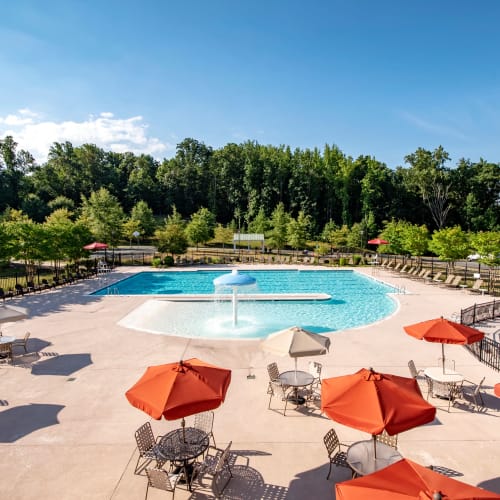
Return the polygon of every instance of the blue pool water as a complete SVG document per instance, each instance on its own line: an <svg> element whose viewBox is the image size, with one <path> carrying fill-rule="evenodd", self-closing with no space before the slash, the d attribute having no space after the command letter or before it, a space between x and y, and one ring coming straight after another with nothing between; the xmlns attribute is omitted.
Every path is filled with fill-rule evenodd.
<svg viewBox="0 0 500 500"><path fill-rule="evenodd" d="M246 294L266 294L321 293L330 295L330 300L307 300L291 301L269 300L238 300L237 324L233 326L233 310L231 301L216 301L213 279L228 272L224 271L142 272L95 292L96 295L164 295L147 301L120 321L123 326L154 333L187 337L220 338L262 338L273 332L296 325L317 333L328 332L361 326L381 320L395 311L397 303L389 294L396 291L393 287L352 271L314 270L257 270L240 271L256 278L256 286L240 288L237 294L240 298ZM214 295L214 301L168 301L168 295L194 294Z"/></svg>

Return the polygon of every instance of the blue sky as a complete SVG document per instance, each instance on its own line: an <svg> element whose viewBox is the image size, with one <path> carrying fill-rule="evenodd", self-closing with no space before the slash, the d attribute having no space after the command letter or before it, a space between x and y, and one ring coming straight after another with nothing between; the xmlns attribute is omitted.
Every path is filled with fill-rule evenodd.
<svg viewBox="0 0 500 500"><path fill-rule="evenodd" d="M44 161L52 142L69 140L75 145L90 141L108 150L146 152L160 159L174 155L176 143L189 136L216 148L231 142L256 141L260 143L305 148L336 144L347 156L372 155L392 168L404 164L404 156L421 147L432 150L440 145L452 156L451 167L461 158L500 162L500 2L493 0L473 2L461 0L384 0L276 1L201 0L165 1L91 0L17 0L3 5L0 21L0 137L12 134L21 147L32 152L39 161Z"/></svg>

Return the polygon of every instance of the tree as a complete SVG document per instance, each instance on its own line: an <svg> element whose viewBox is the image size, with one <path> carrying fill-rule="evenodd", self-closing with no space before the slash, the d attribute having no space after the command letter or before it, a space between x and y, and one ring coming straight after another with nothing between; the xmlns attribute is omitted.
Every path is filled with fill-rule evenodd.
<svg viewBox="0 0 500 500"><path fill-rule="evenodd" d="M471 246L468 234L462 230L459 226L454 226L454 227L442 229L434 232L429 243L429 249L436 254L439 258L441 260L453 263L455 260L464 259L470 254Z"/></svg>
<svg viewBox="0 0 500 500"><path fill-rule="evenodd" d="M201 208L191 216L191 219L186 228L186 234L190 242L197 247L200 244L204 244L208 241L213 238L215 226L215 217L207 208Z"/></svg>
<svg viewBox="0 0 500 500"><path fill-rule="evenodd" d="M225 227L221 224L217 224L214 231L214 235L213 242L217 244L221 244L224 249L226 244L232 244L233 240L233 236L234 230L230 227Z"/></svg>
<svg viewBox="0 0 500 500"><path fill-rule="evenodd" d="M141 200L134 205L131 212L130 220L136 222L137 226L136 230L143 236L147 237L153 234L156 226L156 222L154 217L153 212L148 206L147 202Z"/></svg>
<svg viewBox="0 0 500 500"><path fill-rule="evenodd" d="M188 242L185 231L185 225L180 215L174 205L173 212L165 221L164 227L156 230L155 235L158 241L157 248L160 253L170 253L172 256L184 254L187 250L188 246Z"/></svg>
<svg viewBox="0 0 500 500"><path fill-rule="evenodd" d="M500 232L494 231L484 232L482 231L471 235L471 248L480 255L480 261L492 266L499 265L500 263Z"/></svg>
<svg viewBox="0 0 500 500"><path fill-rule="evenodd" d="M275 248L279 250L283 248L287 242L287 228L290 217L285 211L283 203L279 203L273 212L271 216L271 229L269 241L269 245L271 248Z"/></svg>
<svg viewBox="0 0 500 500"><path fill-rule="evenodd" d="M297 250L305 248L309 237L309 229L311 222L310 217L301 210L298 215L297 219L291 218L288 223L287 228L287 243L293 248L297 249Z"/></svg>
<svg viewBox="0 0 500 500"><path fill-rule="evenodd" d="M96 192L92 192L89 198L82 197L82 213L81 220L87 224L96 239L107 243L114 247L118 245L122 236L122 224L125 217L121 206L117 199L105 188L101 188Z"/></svg>
<svg viewBox="0 0 500 500"><path fill-rule="evenodd" d="M270 220L266 217L264 208L262 206L254 219L248 224L248 231L251 233L258 233L265 234L269 230L270 226Z"/></svg>
<svg viewBox="0 0 500 500"><path fill-rule="evenodd" d="M384 239L390 242L386 247L386 252L396 254L402 254L407 253L405 232L406 228L406 223L403 221L399 221L394 220L385 223L385 226L380 236L383 240Z"/></svg>
<svg viewBox="0 0 500 500"><path fill-rule="evenodd" d="M424 202L427 206L438 229L444 227L448 213L450 209L449 198L449 194L451 183L449 173L445 168L445 163L450 159L448 153L440 146L432 152L419 147L416 152L405 157L405 162L410 164L412 167L410 182L420 193Z"/></svg>
<svg viewBox="0 0 500 500"><path fill-rule="evenodd" d="M403 223L403 238L405 251L409 252L411 255L420 257L420 256L424 255L428 248L429 238L429 232L426 226L424 225L419 226L407 223Z"/></svg>

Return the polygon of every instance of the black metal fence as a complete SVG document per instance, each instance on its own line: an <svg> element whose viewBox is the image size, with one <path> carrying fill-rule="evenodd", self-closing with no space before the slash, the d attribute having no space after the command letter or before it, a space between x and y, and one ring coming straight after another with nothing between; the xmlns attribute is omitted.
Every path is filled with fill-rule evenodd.
<svg viewBox="0 0 500 500"><path fill-rule="evenodd" d="M500 343L485 336L481 341L471 344L465 346L479 361L500 372ZM478 323L489 320L493 320L500 317L500 301L493 300L492 302L477 304L465 309L461 310L461 323L469 326Z"/></svg>

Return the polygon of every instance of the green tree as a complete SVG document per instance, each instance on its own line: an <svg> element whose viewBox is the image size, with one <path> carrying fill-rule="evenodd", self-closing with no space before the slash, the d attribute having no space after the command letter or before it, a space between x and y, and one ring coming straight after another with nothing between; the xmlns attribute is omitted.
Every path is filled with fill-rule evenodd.
<svg viewBox="0 0 500 500"><path fill-rule="evenodd" d="M311 223L310 217L301 210L298 215L297 219L291 218L290 219L287 226L287 243L293 248L298 250L303 249L306 247L309 236L309 230Z"/></svg>
<svg viewBox="0 0 500 500"><path fill-rule="evenodd" d="M155 236L158 242L157 246L160 253L170 253L173 257L184 254L188 248L188 242L185 230L185 225L180 215L174 205L172 214L166 218L164 227L160 228L155 231Z"/></svg>
<svg viewBox="0 0 500 500"><path fill-rule="evenodd" d="M190 242L197 247L201 244L204 244L214 237L215 221L214 215L207 208L200 208L197 212L192 215L190 221L186 227L186 234Z"/></svg>
<svg viewBox="0 0 500 500"><path fill-rule="evenodd" d="M471 250L471 246L468 234L462 230L458 225L450 228L445 228L434 232L429 243L429 249L437 255L440 260L446 261L452 263L457 260L461 259L465 259Z"/></svg>
<svg viewBox="0 0 500 500"><path fill-rule="evenodd" d="M383 240L384 239L390 242L385 248L386 253L401 254L407 253L406 244L405 232L406 228L406 223L403 221L399 221L394 220L385 223L385 226L380 236Z"/></svg>
<svg viewBox="0 0 500 500"><path fill-rule="evenodd" d="M251 233L258 233L265 234L270 228L270 221L266 216L265 211L263 207L261 207L258 213L254 219L248 224L248 231Z"/></svg>
<svg viewBox="0 0 500 500"><path fill-rule="evenodd" d="M428 248L429 240L429 231L425 225L418 226L413 224L405 223L403 226L403 238L405 251L409 252L411 255L420 257L425 254Z"/></svg>
<svg viewBox="0 0 500 500"><path fill-rule="evenodd" d="M156 227L156 223L152 209L148 206L147 202L141 200L134 205L131 212L130 220L137 222L137 226L136 230L140 233L142 237L147 237L152 235Z"/></svg>
<svg viewBox="0 0 500 500"><path fill-rule="evenodd" d="M287 228L290 217L285 211L283 203L279 203L273 212L271 216L271 228L269 242L269 246L279 250L283 249L287 242Z"/></svg>
<svg viewBox="0 0 500 500"><path fill-rule="evenodd" d="M471 246L473 250L481 256L480 261L492 266L500 265L500 231L482 231L471 235Z"/></svg>
<svg viewBox="0 0 500 500"><path fill-rule="evenodd" d="M100 241L107 243L113 247L118 245L122 236L122 227L125 216L122 208L115 196L111 195L107 189L102 188L97 191L91 193L89 199L82 197L82 212L81 219L90 229L95 238Z"/></svg>
<svg viewBox="0 0 500 500"><path fill-rule="evenodd" d="M217 224L214 231L214 236L213 241L214 243L222 245L224 249L226 244L232 245L234 231L232 227L226 227L221 224Z"/></svg>

